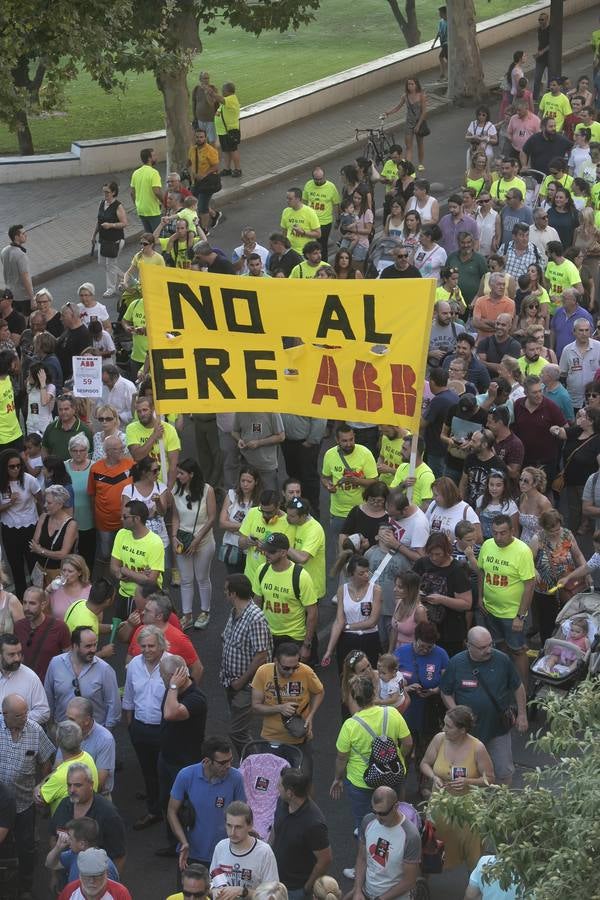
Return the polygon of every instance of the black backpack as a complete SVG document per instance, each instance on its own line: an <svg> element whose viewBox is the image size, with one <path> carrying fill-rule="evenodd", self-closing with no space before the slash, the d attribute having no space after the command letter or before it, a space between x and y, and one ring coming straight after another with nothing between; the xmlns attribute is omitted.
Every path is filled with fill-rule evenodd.
<svg viewBox="0 0 600 900"><path fill-rule="evenodd" d="M303 567L299 563L294 563L294 569L292 575L292 587L296 600L300 601L301 597L300 586L300 580ZM271 563L266 563L259 572L258 577L258 581L261 585L268 569L269 569Z"/></svg>
<svg viewBox="0 0 600 900"><path fill-rule="evenodd" d="M368 787L373 789L385 785L397 790L405 783L405 772L396 743L387 734L388 707L384 707L382 727L382 733L378 736L367 723L356 713L352 718L360 724L373 739L370 755L368 759L363 758L367 764L363 777Z"/></svg>

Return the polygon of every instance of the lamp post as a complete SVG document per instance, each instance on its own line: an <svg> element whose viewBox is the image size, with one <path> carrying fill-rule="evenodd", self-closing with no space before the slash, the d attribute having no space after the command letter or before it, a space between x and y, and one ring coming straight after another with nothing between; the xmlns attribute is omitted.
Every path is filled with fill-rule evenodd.
<svg viewBox="0 0 600 900"><path fill-rule="evenodd" d="M550 9L550 31L548 65L548 78L559 76L562 72L562 53L563 31L563 0L551 0Z"/></svg>

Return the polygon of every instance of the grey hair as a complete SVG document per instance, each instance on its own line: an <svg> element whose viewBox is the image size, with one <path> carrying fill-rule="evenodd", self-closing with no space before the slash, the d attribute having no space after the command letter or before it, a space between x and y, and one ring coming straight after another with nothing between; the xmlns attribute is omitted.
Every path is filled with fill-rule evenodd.
<svg viewBox="0 0 600 900"><path fill-rule="evenodd" d="M68 447L69 451L79 448L89 450L90 446L89 441L86 435L82 432L72 436L68 442Z"/></svg>
<svg viewBox="0 0 600 900"><path fill-rule="evenodd" d="M78 710L83 715L93 719L93 711L94 713L93 705L90 699L82 696L70 698L66 708L72 707Z"/></svg>
<svg viewBox="0 0 600 900"><path fill-rule="evenodd" d="M49 485L44 492L45 497L53 497L62 503L62 507L71 506L71 497L65 487L61 485Z"/></svg>
<svg viewBox="0 0 600 900"><path fill-rule="evenodd" d="M137 636L138 644L142 640L153 637L156 638L158 646L162 651L166 651L168 648L168 643L162 631L153 624L143 626Z"/></svg>
<svg viewBox="0 0 600 900"><path fill-rule="evenodd" d="M95 296L96 290L94 284L90 282L83 282L79 287L77 292L78 296L82 290L86 290Z"/></svg>
<svg viewBox="0 0 600 900"><path fill-rule="evenodd" d="M167 622L170 614L174 610L169 596L159 592L148 595L146 603L151 602L156 604L164 622Z"/></svg>
<svg viewBox="0 0 600 900"><path fill-rule="evenodd" d="M162 657L160 664L160 673L169 677L179 668L187 668L187 664L182 657L174 654L173 655L169 654Z"/></svg>
<svg viewBox="0 0 600 900"><path fill-rule="evenodd" d="M53 301L53 297L50 291L47 288L43 287L35 292L34 296L34 300L42 294L47 296L51 305Z"/></svg>
<svg viewBox="0 0 600 900"><path fill-rule="evenodd" d="M67 775L70 776L77 771L81 771L86 779L93 785L93 775L90 767L83 763L74 763L69 766L67 771Z"/></svg>
<svg viewBox="0 0 600 900"><path fill-rule="evenodd" d="M80 726L72 720L66 719L57 725L56 737L58 745L61 749L70 752L80 748L83 737Z"/></svg>
<svg viewBox="0 0 600 900"><path fill-rule="evenodd" d="M583 317L579 317L578 319L574 320L573 325L573 327L578 326L581 324L588 325L589 325L589 323L587 319Z"/></svg>
<svg viewBox="0 0 600 900"><path fill-rule="evenodd" d="M506 276L499 272L495 272L497 273L492 273L489 277L489 283L490 285L494 282L498 281L500 279L505 282L506 280Z"/></svg>
<svg viewBox="0 0 600 900"><path fill-rule="evenodd" d="M560 376L560 367L555 364L548 364L543 368L544 373L548 376L553 380L559 380Z"/></svg>

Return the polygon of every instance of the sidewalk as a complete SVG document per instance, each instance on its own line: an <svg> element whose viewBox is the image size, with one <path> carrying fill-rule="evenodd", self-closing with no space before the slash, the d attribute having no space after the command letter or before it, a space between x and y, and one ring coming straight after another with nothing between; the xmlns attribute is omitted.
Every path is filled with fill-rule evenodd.
<svg viewBox="0 0 600 900"><path fill-rule="evenodd" d="M0 186L0 245L6 244L8 226L22 222L29 232L28 251L31 273L36 284L84 263L88 259L103 181L116 179L121 187L121 197L132 224L127 233L127 242L135 240L141 229L129 198L130 171L97 175ZM368 94L327 110L324 114L303 119L243 143L241 147L244 176L231 187L227 186L217 195L219 208L298 171L307 177L313 165L355 146L354 128L376 125L380 112L397 102L399 85L394 84L376 94ZM590 34L596 24L597 10L591 9L583 14L565 18L564 50L563 58L567 60L588 48ZM507 68L516 44L512 40L482 52L486 85L496 87ZM524 35L517 48L527 50L529 60L536 47L536 35L533 31ZM432 114L447 109L450 103L432 98L429 109ZM401 117L388 120L388 125L402 143ZM443 144L435 146L435 131L429 143L428 154L437 149L443 154ZM467 123L472 111L468 105L457 113ZM425 85L437 79L437 72L432 70L422 78Z"/></svg>

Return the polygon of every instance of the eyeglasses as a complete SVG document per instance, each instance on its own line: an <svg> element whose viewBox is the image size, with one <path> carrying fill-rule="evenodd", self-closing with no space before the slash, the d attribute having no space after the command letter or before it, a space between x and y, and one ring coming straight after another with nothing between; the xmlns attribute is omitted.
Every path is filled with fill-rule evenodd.
<svg viewBox="0 0 600 900"><path fill-rule="evenodd" d="M81 692L79 680L77 676L75 677L74 677L72 681L72 685L74 689L74 694L77 698L81 696Z"/></svg>
<svg viewBox="0 0 600 900"><path fill-rule="evenodd" d="M230 756L230 757L224 760L218 760L214 758L211 758L211 761L216 765L222 767L230 766L232 764L233 760L233 756Z"/></svg>
<svg viewBox="0 0 600 900"><path fill-rule="evenodd" d="M409 258L409 254L407 253L400 253L396 255L397 260L398 259L407 259Z"/></svg>
<svg viewBox="0 0 600 900"><path fill-rule="evenodd" d="M295 671L299 668L299 664L296 664L292 666L284 666L280 663L279 662L279 666L283 672L293 673Z"/></svg>
<svg viewBox="0 0 600 900"><path fill-rule="evenodd" d="M111 416L97 416L97 421L101 422L106 422L113 421L115 417Z"/></svg>
<svg viewBox="0 0 600 900"><path fill-rule="evenodd" d="M585 393L585 398L588 399L592 398L596 398L600 396L600 393L594 392L588 392L590 393Z"/></svg>
<svg viewBox="0 0 600 900"><path fill-rule="evenodd" d="M150 246L150 244L151 243L142 241L140 242L141 246Z"/></svg>
<svg viewBox="0 0 600 900"><path fill-rule="evenodd" d="M467 641L467 644L473 648L478 650L483 651L490 649L493 647L493 643L491 641L484 645L479 645L474 643L470 641Z"/></svg>
<svg viewBox="0 0 600 900"><path fill-rule="evenodd" d="M373 814L378 818L384 818L388 816L396 807L396 802L387 810L383 811L379 811L372 809Z"/></svg>

